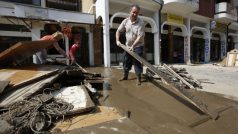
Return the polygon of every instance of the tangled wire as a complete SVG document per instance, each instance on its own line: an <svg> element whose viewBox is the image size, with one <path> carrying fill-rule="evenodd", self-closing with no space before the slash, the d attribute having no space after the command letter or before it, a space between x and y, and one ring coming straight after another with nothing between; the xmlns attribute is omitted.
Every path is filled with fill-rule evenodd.
<svg viewBox="0 0 238 134"><path fill-rule="evenodd" d="M42 133L46 132L49 127L51 126L52 122L56 120L62 116L64 120L64 115L73 108L73 105L63 101L64 100L54 98L51 94L47 94L43 93L45 94L39 94L35 96L28 100L23 100L15 102L6 107L6 112L5 112L0 115L0 119L6 121L11 125L14 127L9 131L12 133L16 133L20 134L23 133Z"/></svg>

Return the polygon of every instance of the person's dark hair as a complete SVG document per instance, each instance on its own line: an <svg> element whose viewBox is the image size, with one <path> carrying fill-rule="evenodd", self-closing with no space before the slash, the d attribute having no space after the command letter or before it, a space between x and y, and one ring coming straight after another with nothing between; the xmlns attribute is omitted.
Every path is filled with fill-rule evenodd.
<svg viewBox="0 0 238 134"><path fill-rule="evenodd" d="M140 6L136 4L132 4L134 5L131 5L131 9L134 7L138 9L139 10L140 10Z"/></svg>

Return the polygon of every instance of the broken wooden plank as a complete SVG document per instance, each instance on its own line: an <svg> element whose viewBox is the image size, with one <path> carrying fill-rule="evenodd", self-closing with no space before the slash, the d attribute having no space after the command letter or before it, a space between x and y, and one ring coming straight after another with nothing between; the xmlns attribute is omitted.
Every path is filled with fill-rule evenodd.
<svg viewBox="0 0 238 134"><path fill-rule="evenodd" d="M10 81L9 86L10 84L12 88L23 85L27 85L25 84L30 82L28 81L34 81L34 79L38 79L38 80L42 79L41 76L46 77L48 76L46 75L53 73L57 73L60 69L64 69L65 67L60 66L46 65L35 65L33 66L18 67L12 68L0 69L0 80L3 81Z"/></svg>
<svg viewBox="0 0 238 134"><path fill-rule="evenodd" d="M24 42L19 42L7 49L1 53L0 54L0 61L1 65L6 64L6 65L9 64L9 65L15 63L19 63L26 59L27 58L31 56L35 53L38 52L43 49L48 47L54 43L54 41L22 41Z"/></svg>
<svg viewBox="0 0 238 134"><path fill-rule="evenodd" d="M22 87L17 90L13 92L7 93L2 96L1 95L0 102L0 106L3 106L8 105L17 101L22 100L26 98L30 98L28 97L31 96L40 91L48 85L53 81L59 77L59 75L52 75L54 76L50 76L47 78L43 79L39 81L28 85L24 87Z"/></svg>
<svg viewBox="0 0 238 134"><path fill-rule="evenodd" d="M5 88L9 85L10 81L0 81L0 95L3 91L4 93Z"/></svg>

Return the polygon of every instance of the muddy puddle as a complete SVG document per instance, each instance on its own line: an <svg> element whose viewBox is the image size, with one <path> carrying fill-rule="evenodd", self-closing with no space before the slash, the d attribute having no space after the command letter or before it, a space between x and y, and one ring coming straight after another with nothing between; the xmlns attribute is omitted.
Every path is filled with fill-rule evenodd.
<svg viewBox="0 0 238 134"><path fill-rule="evenodd" d="M99 100L100 105L114 107L119 111L122 116L126 116L133 122L139 126L143 129L148 133L156 134L160 133L165 134L231 134L237 134L238 130L238 103L233 101L210 93L202 92L194 92L195 96L201 100L206 104L208 110L211 114L215 113L218 114L217 119L213 119L205 114L195 107L174 91L170 87L166 86L161 86L158 83L149 81L144 75L141 81L143 81L141 86L136 86L136 77L134 73L129 73L129 80L120 82L118 80L122 75L122 70L114 68L107 68L99 67L97 68L87 68L88 71L97 73L101 73L105 81L100 92L102 95Z"/></svg>

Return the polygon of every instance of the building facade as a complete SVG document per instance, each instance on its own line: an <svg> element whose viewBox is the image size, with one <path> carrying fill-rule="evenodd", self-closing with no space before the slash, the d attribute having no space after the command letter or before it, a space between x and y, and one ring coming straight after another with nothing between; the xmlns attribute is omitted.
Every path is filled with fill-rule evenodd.
<svg viewBox="0 0 238 134"><path fill-rule="evenodd" d="M66 0L31 0L27 1L17 0L7 1L9 0L0 0L0 51L2 51L19 41L24 40L39 40L43 35L52 33L59 30L65 33L65 40L61 41L61 47L68 51L70 46L79 33L83 33L83 47L82 52L84 56L83 60L83 64L88 65L103 65L108 68L113 64L119 64L122 60L122 49L116 46L115 37L115 33L117 28L124 18L128 17L131 4L138 4L141 8L141 14L139 15L145 22L145 53L144 58L151 63L157 65L164 63L200 63L215 62L223 59L228 51L238 47L238 31L237 14L238 2L235 0L146 0L125 0L121 1L115 0L74 0L70 1ZM49 50L49 57L57 58L68 61L52 50ZM125 42L125 38L121 38L123 43Z"/></svg>
<svg viewBox="0 0 238 134"><path fill-rule="evenodd" d="M222 60L225 56L227 52L237 47L237 23L237 11L235 7L235 2L228 0L164 0L164 5L162 11L162 18L163 22L161 26L162 34L161 52L161 56L162 62L169 63L199 63L216 62Z"/></svg>
<svg viewBox="0 0 238 134"><path fill-rule="evenodd" d="M237 18L236 1L222 0L169 0L157 1L151 0L147 1L139 0L126 0L122 1L110 0L99 0L95 2L96 10L96 18L102 26L102 34L101 36L103 41L100 49L103 51L103 58L100 58L106 67L112 64L117 64L123 59L121 59L122 50L115 45L115 32L121 21L128 16L130 4L139 4L142 8L142 12L139 16L146 22L145 27L146 27L145 46L145 53L144 58L153 64L157 65L161 63L184 63L188 64L193 63L199 63L216 62L222 60L225 56L227 52L237 47Z"/></svg>
<svg viewBox="0 0 238 134"><path fill-rule="evenodd" d="M160 38L159 25L159 12L161 8L161 5L162 1L160 0L125 0L121 1L115 0L97 0L95 4L96 10L96 17L98 24L102 24L102 35L103 45L101 49L102 49L103 53L103 58L102 58L105 66L108 67L115 63L117 64L122 60L121 58L122 50L116 46L115 35L116 30L123 19L129 17L129 13L130 7L133 4L138 4L141 8L141 12L140 17L144 20L146 29L145 42L145 47L146 53L145 58L155 64L159 64L160 58L159 53L159 42ZM125 40L126 39L121 39L124 40L123 42L124 44Z"/></svg>
<svg viewBox="0 0 238 134"><path fill-rule="evenodd" d="M82 53L84 58L82 60L83 64L89 65L93 65L94 61L93 52L93 33L90 27L95 24L95 15L93 14L93 10L90 9L95 1L91 0L70 0L72 1L64 0L27 0L29 1L21 0L0 0L0 50L1 52L8 48L12 45L19 41L34 40L39 40L42 36L53 33L57 31L63 32L65 36L64 40L59 42L60 46L68 53L70 47L79 34L82 34ZM62 56L53 49L48 49L48 57L60 60L69 63L68 59L63 58Z"/></svg>

